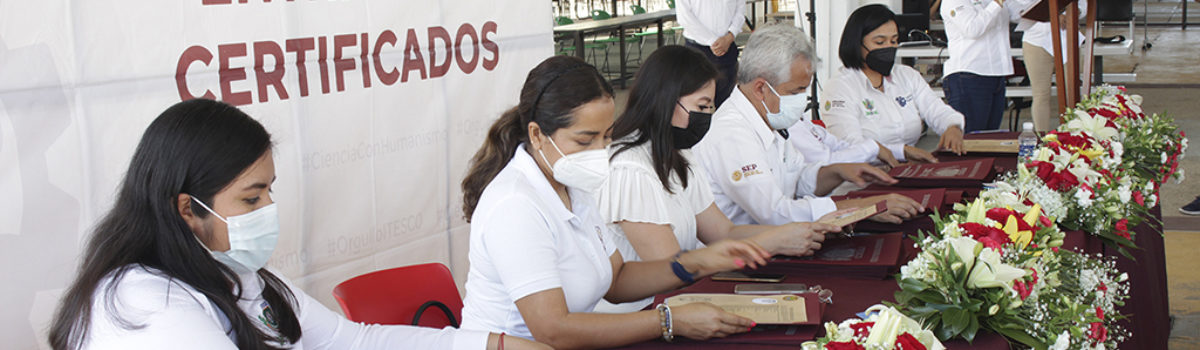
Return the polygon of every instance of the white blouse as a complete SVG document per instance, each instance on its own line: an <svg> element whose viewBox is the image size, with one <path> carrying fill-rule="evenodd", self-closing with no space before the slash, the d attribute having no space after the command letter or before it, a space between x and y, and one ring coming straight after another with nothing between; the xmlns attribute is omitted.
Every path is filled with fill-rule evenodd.
<svg viewBox="0 0 1200 350"><path fill-rule="evenodd" d="M681 155L689 162L688 186L684 188L677 173L669 176L672 193L667 192L653 168L650 143L646 142L618 154L610 162L610 179L602 188L599 195L602 217L615 234L614 243L626 261L641 261L640 257L629 242L624 232L617 223L624 221L665 225L670 226L682 250L692 250L703 246L698 237L696 216L713 204L713 196L707 179L702 172L693 171L699 165L692 159L691 150L680 150ZM622 141L617 141L609 149L610 156L621 148ZM637 137L636 133L623 141L628 142Z"/></svg>
<svg viewBox="0 0 1200 350"><path fill-rule="evenodd" d="M682 186L679 176L673 173L669 179L673 194L666 191L652 166L651 144L647 142L616 154L610 164L610 177L599 193L599 205L602 216L614 235L613 242L625 261L642 261L618 223L624 221L665 225L669 225L681 249L692 250L703 246L698 237L696 217L714 202L707 178L702 173L691 170L698 166L692 158L690 150L680 150L681 154L690 164L687 188ZM597 307L597 312L630 312L639 310L651 303L650 299L615 305L603 300ZM610 156L623 146L635 139L639 134L635 134L614 143L609 148Z"/></svg>
<svg viewBox="0 0 1200 350"><path fill-rule="evenodd" d="M616 250L604 242L612 237L595 207L595 196L568 188L572 206L569 211L522 144L515 149L514 157L486 187L472 216L468 257L470 262L464 302L462 329L502 332L530 339L532 335L515 302L531 294L556 288L562 288L569 312L590 312L608 291L613 279L610 257Z"/></svg>
<svg viewBox="0 0 1200 350"><path fill-rule="evenodd" d="M905 145L915 145L923 133L923 122L940 135L952 126L963 127L964 117L934 94L928 84L916 70L906 65L895 65L890 76L883 79L883 92L875 89L863 71L844 67L839 70L839 76L827 85L821 96L821 115L829 132L848 142L859 142L873 139L891 150L897 160L905 161L903 150Z"/></svg>
<svg viewBox="0 0 1200 350"><path fill-rule="evenodd" d="M230 320L206 296L194 288L155 269L138 265L130 267L117 281L112 273L102 281L94 294L90 328L84 343L83 349L170 349L174 350L201 349L237 349ZM401 326L367 325L350 321L328 309L298 288L284 280L296 298L295 312L302 330L302 337L289 348L296 349L485 349L488 332ZM278 334L272 324L275 320L266 313L268 303L262 298L263 282L254 272L239 276L244 290L237 306L266 334ZM116 317L142 328L128 329ZM114 283L116 287L110 296L108 287ZM113 303L107 303L111 295Z"/></svg>

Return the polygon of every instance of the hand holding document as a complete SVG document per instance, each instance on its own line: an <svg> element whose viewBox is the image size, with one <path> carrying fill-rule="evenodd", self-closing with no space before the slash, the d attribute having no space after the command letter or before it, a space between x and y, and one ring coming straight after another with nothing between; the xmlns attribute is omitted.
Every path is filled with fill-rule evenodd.
<svg viewBox="0 0 1200 350"><path fill-rule="evenodd" d="M759 295L719 294L681 294L666 299L667 305L673 307L698 302L705 302L713 304L729 313L748 318L759 324L818 324L820 320L820 308L816 297L810 293L803 294Z"/></svg>

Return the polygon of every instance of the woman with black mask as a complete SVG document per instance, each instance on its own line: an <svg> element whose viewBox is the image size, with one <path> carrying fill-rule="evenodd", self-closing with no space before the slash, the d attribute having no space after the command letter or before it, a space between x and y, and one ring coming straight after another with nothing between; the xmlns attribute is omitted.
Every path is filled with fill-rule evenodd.
<svg viewBox="0 0 1200 350"><path fill-rule="evenodd" d="M613 143L609 148L611 158L609 179L600 191L600 212L616 234L615 243L626 261L646 261L669 258L680 252L694 249L726 239L749 239L773 254L804 256L818 249L825 233L841 229L827 224L809 223L791 223L778 226L756 225L734 225L714 204L713 194L705 173L695 168L690 148L701 140L707 132L714 110L714 94L718 72L701 52L682 46L664 46L649 56L638 72L625 110L612 126ZM596 311L621 312L640 309L650 303L649 299L617 305L601 303Z"/></svg>
<svg viewBox="0 0 1200 350"><path fill-rule="evenodd" d="M897 160L936 161L930 152L914 147L924 132L922 122L941 136L938 148L962 154L963 115L949 106L933 93L928 84L916 70L906 65L894 65L899 37L894 13L885 6L876 4L862 7L854 11L848 19L840 41L839 56L844 66L840 69L839 76L824 88L820 105L823 120L829 132L848 142L876 141L891 151Z"/></svg>

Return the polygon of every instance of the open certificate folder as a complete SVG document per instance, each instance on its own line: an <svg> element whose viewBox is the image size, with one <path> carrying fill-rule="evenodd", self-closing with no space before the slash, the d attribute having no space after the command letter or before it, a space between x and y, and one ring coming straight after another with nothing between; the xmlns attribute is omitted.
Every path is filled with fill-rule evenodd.
<svg viewBox="0 0 1200 350"><path fill-rule="evenodd" d="M713 304L730 313L748 318L759 324L818 324L821 318L819 302L815 294L809 293L802 294L758 295L720 294L681 294L665 299L667 305L672 307L697 302L705 302Z"/></svg>

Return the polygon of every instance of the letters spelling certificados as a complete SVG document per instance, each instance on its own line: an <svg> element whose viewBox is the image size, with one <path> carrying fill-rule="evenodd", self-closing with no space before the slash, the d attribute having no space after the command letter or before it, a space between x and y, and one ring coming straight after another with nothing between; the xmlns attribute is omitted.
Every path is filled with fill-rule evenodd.
<svg viewBox="0 0 1200 350"><path fill-rule="evenodd" d="M749 295L727 294L681 294L665 299L667 305L672 307L697 302L705 302L713 304L728 312L751 319L755 322L761 324L815 324L819 322L819 313L809 317L810 307L817 307L813 305L806 305L809 299L802 296L789 294L779 295Z"/></svg>

